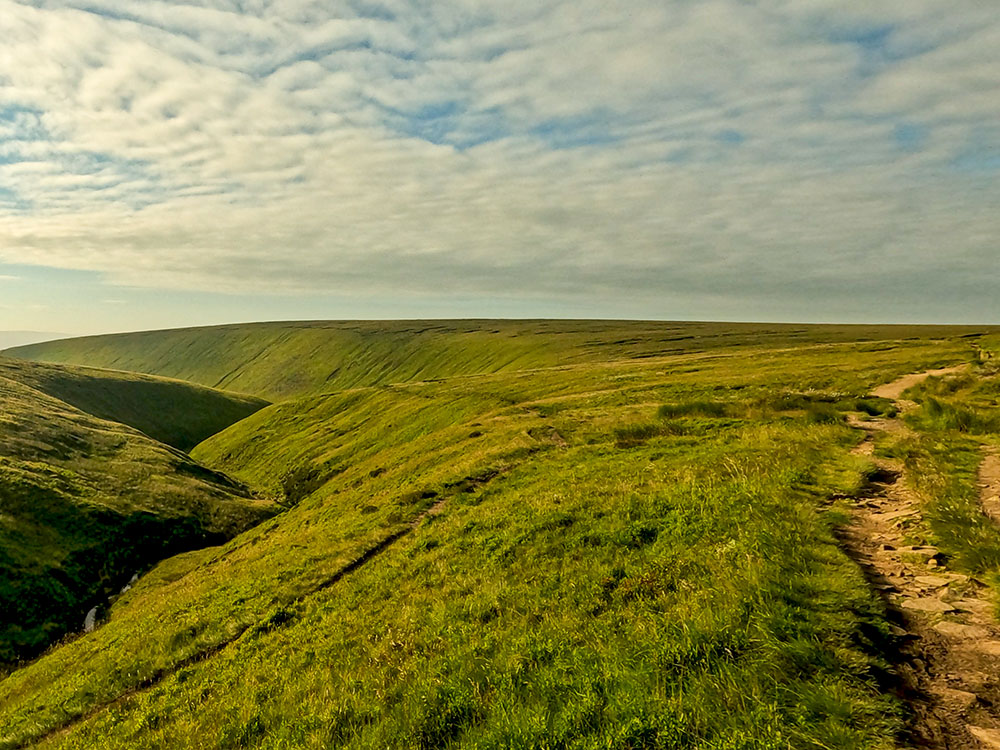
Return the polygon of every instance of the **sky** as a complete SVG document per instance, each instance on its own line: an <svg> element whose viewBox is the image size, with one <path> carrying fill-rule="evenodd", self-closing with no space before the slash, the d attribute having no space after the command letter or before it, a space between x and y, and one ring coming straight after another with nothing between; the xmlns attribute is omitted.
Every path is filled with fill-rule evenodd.
<svg viewBox="0 0 1000 750"><path fill-rule="evenodd" d="M472 317L560 317L837 322L1000 322L1000 16L992 0L261 0L0 0L0 329L84 333L273 319Z"/></svg>

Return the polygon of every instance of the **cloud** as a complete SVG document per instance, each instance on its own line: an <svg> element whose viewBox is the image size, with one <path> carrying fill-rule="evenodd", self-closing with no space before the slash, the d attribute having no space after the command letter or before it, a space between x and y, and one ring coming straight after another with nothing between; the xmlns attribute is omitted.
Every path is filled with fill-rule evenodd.
<svg viewBox="0 0 1000 750"><path fill-rule="evenodd" d="M33 3L0 3L0 261L102 272L111 284L225 292L503 293L531 299L601 297L612 311L615 299L766 299L783 294L802 310L822 294L848 305L887 286L915 303L933 289L951 296L995 285L1000 123L1000 21L979 2L796 0L636 0L626 4L579 0L488 5L457 0L423 4L283 0L267 3L46 0Z"/></svg>

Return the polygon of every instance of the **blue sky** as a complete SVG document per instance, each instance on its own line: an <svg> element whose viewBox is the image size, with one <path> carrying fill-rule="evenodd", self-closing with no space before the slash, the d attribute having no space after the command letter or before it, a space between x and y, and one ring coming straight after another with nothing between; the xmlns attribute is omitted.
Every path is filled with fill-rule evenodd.
<svg viewBox="0 0 1000 750"><path fill-rule="evenodd" d="M627 0L473 2L469 0L195 0L186 4L157 0L0 0L0 329L79 333L258 319L528 316L827 321L991 322L1000 319L1000 14L980 0Z"/></svg>

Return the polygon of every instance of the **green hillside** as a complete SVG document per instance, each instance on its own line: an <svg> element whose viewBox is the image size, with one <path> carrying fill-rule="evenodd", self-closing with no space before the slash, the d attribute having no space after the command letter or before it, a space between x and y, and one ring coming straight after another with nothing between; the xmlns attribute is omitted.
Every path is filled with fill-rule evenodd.
<svg viewBox="0 0 1000 750"><path fill-rule="evenodd" d="M9 355L48 362L74 364L154 374L262 397L274 401L305 394L398 382L602 362L741 347L792 346L804 344L971 335L983 332L983 327L827 326L607 321L472 321L332 322L297 322L246 324L77 338L11 349Z"/></svg>
<svg viewBox="0 0 1000 750"><path fill-rule="evenodd" d="M203 440L267 405L262 399L212 389L181 381L97 369L38 364L0 358L0 377L18 381L95 416L134 427L154 439L187 452Z"/></svg>
<svg viewBox="0 0 1000 750"><path fill-rule="evenodd" d="M86 611L123 586L133 574L174 553L226 540L274 512L272 503L251 499L247 491L224 476L200 466L184 454L122 424L87 413L53 396L59 394L79 405L92 405L97 412L131 421L151 433L189 443L193 435L204 435L210 424L220 428L258 407L256 403L190 386L140 377L0 361L0 664L33 655L64 634L81 628ZM190 426L182 424L186 398L196 409L207 408L207 413L192 413Z"/></svg>
<svg viewBox="0 0 1000 750"><path fill-rule="evenodd" d="M845 500L859 493L874 465L850 451L861 438L842 416L860 406L876 414L888 404L859 397L902 374L975 359L965 331L908 331L852 329L875 342L850 342L851 329L762 330L756 342L749 327L669 345L664 333L610 340L627 324L510 324L497 329L418 335L439 344L410 364L396 348L403 325L287 326L284 341L299 348L299 369L287 363L276 325L162 333L61 345L65 358L103 349L104 365L117 347L137 363L143 340L152 348L145 367L270 395L379 382L268 406L198 445L192 456L289 505L289 510L216 547L173 557L157 566L114 604L107 623L0 680L0 747L89 748L443 748L688 748L702 750L774 750L792 748L888 748L902 720L901 707L881 684L894 643L881 603L835 537ZM368 335L400 359L368 369L360 356L378 348L362 340L349 359L319 334L335 341ZM216 362L238 362L235 374L215 378ZM211 362L201 351L212 342L230 341ZM552 329L536 338L527 334L533 325Z"/></svg>

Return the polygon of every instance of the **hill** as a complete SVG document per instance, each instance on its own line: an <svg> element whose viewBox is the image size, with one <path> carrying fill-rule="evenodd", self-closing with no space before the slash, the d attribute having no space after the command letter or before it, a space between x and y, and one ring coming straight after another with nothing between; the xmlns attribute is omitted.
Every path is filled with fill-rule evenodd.
<svg viewBox="0 0 1000 750"><path fill-rule="evenodd" d="M854 450L864 435L844 419L877 419L894 405L866 396L874 387L910 372L972 361L977 354L961 330L904 340L873 331L874 342L848 341L849 333L815 331L798 344L765 328L756 342L748 328L734 347L688 342L683 350L648 356L647 344L606 343L607 360L595 361L597 344L580 345L578 358L549 368L553 338L526 336L516 372L506 338L484 367L495 372L430 381L457 364L392 364L352 380L407 376L412 380L310 395L266 407L195 447L194 458L288 504L290 509L222 545L164 560L114 603L106 623L0 681L0 747L88 748L233 747L697 748L701 750L887 747L904 720L901 705L886 686L898 645L881 599L838 536L852 503L878 475L875 460ZM301 374L281 371L282 383L315 383L317 363L304 357ZM894 443L888 449L920 459L921 444ZM187 347L177 354L191 368L207 361ZM236 379L262 376L248 358ZM267 349L247 341L243 354ZM912 536L938 533L910 526Z"/></svg>
<svg viewBox="0 0 1000 750"><path fill-rule="evenodd" d="M52 395L61 394L81 405L90 404L105 416L117 416L184 444L213 425L218 429L257 407L255 402L168 381L0 360L0 664L33 656L54 640L81 627L87 610L121 588L133 574L177 552L219 543L274 513L273 504L252 499L245 488L193 461L185 454L123 424L89 414ZM189 403L197 410L207 405L215 409L209 414L192 413L190 427L183 424L184 399L193 398Z"/></svg>
<svg viewBox="0 0 1000 750"><path fill-rule="evenodd" d="M15 380L67 403L91 415L129 425L154 439L186 452L203 440L267 405L266 401L258 398L225 392L185 382L132 373L116 372L97 369L27 363L0 357L0 377Z"/></svg>
<svg viewBox="0 0 1000 750"><path fill-rule="evenodd" d="M469 321L391 321L258 323L85 337L10 349L8 355L39 361L83 365L166 376L226 390L252 394L273 401L309 394L391 383L612 361L704 351L846 342L973 336L983 332L984 327L851 326L617 321L544 321L473 320Z"/></svg>

